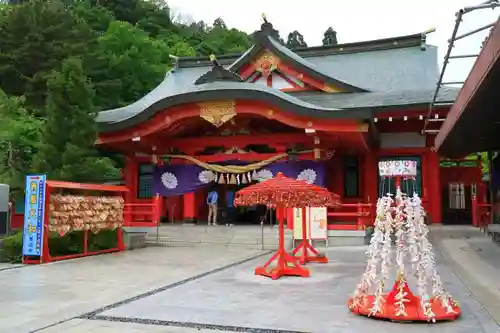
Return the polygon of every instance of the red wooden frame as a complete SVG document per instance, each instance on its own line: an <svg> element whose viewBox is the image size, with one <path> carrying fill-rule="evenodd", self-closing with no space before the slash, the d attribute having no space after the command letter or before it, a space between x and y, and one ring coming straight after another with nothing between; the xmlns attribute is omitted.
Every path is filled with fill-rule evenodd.
<svg viewBox="0 0 500 333"><path fill-rule="evenodd" d="M363 203L360 202L352 204L346 203L341 204L341 208L345 208L350 210L355 209L355 211L348 211L350 212L342 211L328 212L327 215L329 217L355 217L356 219L355 224L345 224L337 223L333 224L329 223L328 226L328 230L364 230L368 226L373 225L374 209L373 204L369 203Z"/></svg>
<svg viewBox="0 0 500 333"><path fill-rule="evenodd" d="M493 205L486 203L480 203L477 194L472 197L472 204L471 208L472 212L472 224L474 227L485 228L491 223L491 219L493 212Z"/></svg>
<svg viewBox="0 0 500 333"><path fill-rule="evenodd" d="M123 241L122 228L120 227L116 229L117 233L117 247L103 250L88 252L88 230L84 230L84 249L82 253L59 256L50 256L49 239L49 218L50 200L53 189L69 189L83 191L84 193L90 191L101 191L115 193L122 195L130 190L126 187L122 186L76 183L61 181L54 181L48 180L46 182L45 201L43 242L42 247L42 256L37 259L33 259L33 257L23 257L23 264L39 264L72 259L107 253L116 252L126 250Z"/></svg>
<svg viewBox="0 0 500 333"><path fill-rule="evenodd" d="M161 216L163 199L158 195L154 195L151 203L137 202L132 203L126 202L124 206L124 227L156 227L159 225Z"/></svg>

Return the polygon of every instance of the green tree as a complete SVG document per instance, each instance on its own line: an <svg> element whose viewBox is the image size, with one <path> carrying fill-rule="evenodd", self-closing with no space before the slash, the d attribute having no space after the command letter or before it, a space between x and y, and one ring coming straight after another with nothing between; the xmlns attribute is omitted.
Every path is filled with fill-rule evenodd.
<svg viewBox="0 0 500 333"><path fill-rule="evenodd" d="M102 6L98 4L92 4L92 0L74 0L70 7L70 9L74 15L83 20L84 20L95 33L97 36L105 32L108 28L111 22L115 20L113 12Z"/></svg>
<svg viewBox="0 0 500 333"><path fill-rule="evenodd" d="M36 152L36 146L40 140L41 121L30 115L24 106L24 97L9 97L0 89L0 119L3 119L0 123L0 183L4 183L8 184L15 189L23 187L25 174L29 171L33 157Z"/></svg>
<svg viewBox="0 0 500 333"><path fill-rule="evenodd" d="M94 146L95 141L97 137L95 120L96 114L92 101L95 94L89 79L86 77L80 59L70 58L63 62L61 71L53 71L48 79L48 94L46 108L46 119L38 152L34 160L34 169L38 172L46 173L49 178L71 181L86 181L103 179L116 172L109 158L100 157Z"/></svg>
<svg viewBox="0 0 500 333"><path fill-rule="evenodd" d="M307 47L307 45L302 34L296 30L288 34L288 38L286 44L287 48L293 49L303 47Z"/></svg>
<svg viewBox="0 0 500 333"><path fill-rule="evenodd" d="M95 104L102 109L112 108L127 105L141 98L159 84L169 68L168 48L165 44L148 36L144 31L126 22L118 21L113 21L106 32L97 39L97 48L92 56L87 59L87 72L95 86L96 92L96 99Z"/></svg>
<svg viewBox="0 0 500 333"><path fill-rule="evenodd" d="M337 38L337 32L331 27L330 27L325 31L323 40L322 41L322 45L326 46L339 44L338 43Z"/></svg>
<svg viewBox="0 0 500 333"><path fill-rule="evenodd" d="M88 49L87 45L91 37L92 31L86 23L69 11L61 1L53 0L33 0L11 7L6 14L0 21L0 86L7 94L26 97L27 105L41 109L44 104L46 96L46 85L47 77L53 69L58 69L62 61L70 56L85 54Z"/></svg>

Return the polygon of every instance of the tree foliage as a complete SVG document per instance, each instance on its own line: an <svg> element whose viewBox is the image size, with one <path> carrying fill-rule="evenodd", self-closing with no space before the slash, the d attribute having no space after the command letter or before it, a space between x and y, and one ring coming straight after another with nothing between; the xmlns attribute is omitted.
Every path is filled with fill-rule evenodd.
<svg viewBox="0 0 500 333"><path fill-rule="evenodd" d="M322 41L322 45L326 46L339 44L338 43L337 38L337 32L331 27L330 27L325 31L323 40Z"/></svg>
<svg viewBox="0 0 500 333"><path fill-rule="evenodd" d="M111 161L107 158L99 156L94 144L96 139L96 110L93 104L93 100L95 93L89 79L84 73L81 61L75 58L68 58L63 62L61 71L53 71L48 79L48 93L46 107L46 118L38 152L34 160L34 167L37 171L47 174L49 178L55 179L79 181L83 182L92 179L98 179L107 174L114 172Z"/></svg>
<svg viewBox="0 0 500 333"><path fill-rule="evenodd" d="M0 123L0 182L9 184L14 188L20 188L23 186L25 173L30 169L33 157L36 152L36 147L40 139L40 133L42 122L38 119L30 114L24 106L25 102L24 97L10 97L0 90Z"/></svg>
<svg viewBox="0 0 500 333"><path fill-rule="evenodd" d="M6 15L2 16L0 23L0 88L10 95L25 96L28 105L36 110L44 106L46 95L46 86L47 76L55 69L59 68L63 60L69 57L84 54L88 51L87 43L91 35L91 29L70 11L66 7L62 2L53 0L34 0L17 5L12 5Z"/></svg>
<svg viewBox="0 0 500 333"><path fill-rule="evenodd" d="M307 43L304 40L304 38L302 34L296 30L294 31L289 33L287 39L286 46L291 49L299 48L303 47L307 47Z"/></svg>
<svg viewBox="0 0 500 333"><path fill-rule="evenodd" d="M46 172L50 178L80 181L91 181L119 175L111 160L95 149L94 144L97 134L94 119L97 111L124 106L138 100L159 84L171 67L171 56L204 56L212 53L224 54L244 51L251 46L251 37L244 32L228 28L222 18L215 20L211 26L203 22L173 22L170 8L161 0L28 0L3 2L0 6L0 115L2 119L0 126L0 182L22 187L26 172Z"/></svg>

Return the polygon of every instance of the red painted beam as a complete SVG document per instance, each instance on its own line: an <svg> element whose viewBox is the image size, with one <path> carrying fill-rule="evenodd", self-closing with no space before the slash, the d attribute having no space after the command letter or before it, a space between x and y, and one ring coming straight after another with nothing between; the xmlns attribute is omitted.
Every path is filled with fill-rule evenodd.
<svg viewBox="0 0 500 333"><path fill-rule="evenodd" d="M280 77L295 88L304 88L300 86L295 82L296 81L291 80L288 76L284 75L281 73L277 71L274 71L275 75L276 75Z"/></svg>
<svg viewBox="0 0 500 333"><path fill-rule="evenodd" d="M120 192L128 192L129 190L127 187L123 186L108 185L94 184L77 183L61 181L48 180L46 183L49 188L70 189L82 190L93 191L97 191Z"/></svg>
<svg viewBox="0 0 500 333"><path fill-rule="evenodd" d="M248 135L224 136L206 137L177 138L169 140L169 139L164 140L162 144L169 147L179 148L180 150L187 149L192 149L203 148L209 146L220 146L244 148L246 145L253 144L257 145L264 144L276 145L276 144L299 143L313 143L313 137L309 136L304 133L279 133L275 134L264 134L256 135L252 134Z"/></svg>
<svg viewBox="0 0 500 333"><path fill-rule="evenodd" d="M254 64L252 63L250 63L246 65L240 70L240 77L244 80L248 79L256 70L256 68Z"/></svg>
<svg viewBox="0 0 500 333"><path fill-rule="evenodd" d="M435 142L435 146L437 150L440 148L445 140L450 134L455 124L464 112L474 112L475 110L468 107L471 100L472 100L484 81L491 69L499 59L500 55L500 21L497 21L497 23L491 32L489 37L481 51L469 75L459 93L454 104L450 110L448 116L442 126L440 131L436 137Z"/></svg>
<svg viewBox="0 0 500 333"><path fill-rule="evenodd" d="M278 69L283 73L287 75L295 78L302 82L303 82L319 90L324 90L324 82L321 82L312 78L307 75L304 74L281 62L279 63Z"/></svg>
<svg viewBox="0 0 500 333"><path fill-rule="evenodd" d="M299 116L292 113L273 108L264 103L251 101L242 101L240 100L236 102L235 110L237 114L243 114L257 115L269 119L273 119L289 126L302 129L311 128L317 131L334 132L364 132L368 131L368 125L357 120L349 119L319 119L311 117ZM186 104L186 105L174 107L167 111L159 112L149 121L139 124L134 128L108 133L101 133L95 144L106 145L118 142L130 141L135 137L140 137L141 141L146 140L149 135L178 127L182 120L200 116L200 107L196 104Z"/></svg>
<svg viewBox="0 0 500 333"><path fill-rule="evenodd" d="M244 154L221 154L202 156L195 156L195 158L201 161L208 163L212 163L230 161L243 161L247 162L260 161L274 157L278 154L276 153L261 154L255 153L248 153ZM297 157L298 160L314 160L313 152L309 153L299 154Z"/></svg>

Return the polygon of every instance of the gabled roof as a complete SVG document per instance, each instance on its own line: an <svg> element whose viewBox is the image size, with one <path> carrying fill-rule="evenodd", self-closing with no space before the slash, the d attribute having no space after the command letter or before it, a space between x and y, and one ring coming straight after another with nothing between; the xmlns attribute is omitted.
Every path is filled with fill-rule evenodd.
<svg viewBox="0 0 500 333"><path fill-rule="evenodd" d="M282 60L293 66L299 71L310 76L319 81L341 88L347 92L366 92L367 90L339 80L323 71L310 62L300 56L281 44L277 38L276 32L271 23L266 21L261 25L261 30L254 33L254 45L249 52L245 52L241 57L228 67L231 71L238 72L243 66L247 64L255 57L264 50L268 50Z"/></svg>
<svg viewBox="0 0 500 333"><path fill-rule="evenodd" d="M425 45L425 35L419 34L362 42L299 49L292 51L279 43L275 31L269 23L265 21L260 30L254 34L256 44L243 54L218 56L216 65L205 57L192 57L178 58L173 68L166 76L163 82L140 100L122 108L100 112L97 118L101 131L114 131L133 126L152 117L155 113L176 105L200 102L210 99L250 99L267 101L272 104L284 107L291 112L314 117L371 118L375 110L387 107L421 106L430 103L439 73L437 59L437 47ZM336 93L310 92L288 94L279 90L256 84L242 82L237 74L240 69L251 61L264 50L268 50L297 70L351 93ZM441 102L454 102L458 89L444 89L438 98Z"/></svg>

